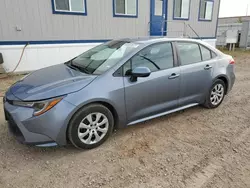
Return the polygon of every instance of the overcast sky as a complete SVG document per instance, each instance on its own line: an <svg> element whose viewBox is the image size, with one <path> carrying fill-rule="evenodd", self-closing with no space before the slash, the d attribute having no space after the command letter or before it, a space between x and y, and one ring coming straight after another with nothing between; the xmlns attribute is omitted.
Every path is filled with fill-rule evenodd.
<svg viewBox="0 0 250 188"><path fill-rule="evenodd" d="M220 10L219 17L223 17L240 16L245 16L247 11L247 5L249 6L248 9L248 15L250 15L250 0L221 0Z"/></svg>

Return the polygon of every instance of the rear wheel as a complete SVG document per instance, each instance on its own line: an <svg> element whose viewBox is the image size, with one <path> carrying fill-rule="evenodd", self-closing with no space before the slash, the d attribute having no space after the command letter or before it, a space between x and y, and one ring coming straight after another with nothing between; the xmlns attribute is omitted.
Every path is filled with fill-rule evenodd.
<svg viewBox="0 0 250 188"><path fill-rule="evenodd" d="M112 114L109 109L102 105L98 104L92 104L90 105L85 107L78 111L73 117L69 125L68 132L68 137L70 141L75 147L85 149L91 149L96 147L102 144L108 138L112 131L114 126L114 119Z"/></svg>
<svg viewBox="0 0 250 188"><path fill-rule="evenodd" d="M215 108L219 106L222 102L224 98L226 90L226 87L224 81L223 81L219 79L217 79L212 86L206 98L206 102L205 102L204 106L208 108Z"/></svg>

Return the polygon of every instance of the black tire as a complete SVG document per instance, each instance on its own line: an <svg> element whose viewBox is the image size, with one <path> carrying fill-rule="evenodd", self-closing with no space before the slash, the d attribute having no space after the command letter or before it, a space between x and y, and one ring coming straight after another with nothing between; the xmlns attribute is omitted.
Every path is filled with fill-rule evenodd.
<svg viewBox="0 0 250 188"><path fill-rule="evenodd" d="M97 147L103 143L105 142L112 132L114 125L114 118L110 110L106 107L100 104L92 104L82 108L82 109L76 112L72 118L69 124L68 131L67 130L68 137L71 143L76 147L80 149L91 149ZM86 116L87 116L92 113L101 113L106 116L106 117L108 120L108 129L105 135L101 140L96 143L91 144L87 144L81 141L81 140L78 136L78 129L80 125L80 124Z"/></svg>
<svg viewBox="0 0 250 188"><path fill-rule="evenodd" d="M209 91L209 92L206 97L205 104L204 102L203 106L210 109L216 108L221 104L224 99L226 91L226 86L224 82L225 81L223 81L219 79L215 80ZM223 87L223 91L224 89L223 95L221 101L217 104L216 105L212 104L212 102L210 98L212 92L215 86L219 84L221 84Z"/></svg>

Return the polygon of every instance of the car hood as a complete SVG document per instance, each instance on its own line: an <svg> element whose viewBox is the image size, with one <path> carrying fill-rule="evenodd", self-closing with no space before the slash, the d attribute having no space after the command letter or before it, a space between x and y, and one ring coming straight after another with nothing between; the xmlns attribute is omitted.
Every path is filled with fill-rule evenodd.
<svg viewBox="0 0 250 188"><path fill-rule="evenodd" d="M95 75L89 75L70 68L64 64L60 64L42 69L34 72L27 76L23 79L17 82L10 88L10 92L16 97L24 101L41 100L50 98L64 95L81 90L83 88L93 81L97 76Z"/></svg>

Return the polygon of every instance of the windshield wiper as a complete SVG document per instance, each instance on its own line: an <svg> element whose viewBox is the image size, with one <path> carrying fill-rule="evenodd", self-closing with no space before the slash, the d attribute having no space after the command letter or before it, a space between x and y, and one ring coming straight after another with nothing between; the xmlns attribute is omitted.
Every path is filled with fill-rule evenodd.
<svg viewBox="0 0 250 188"><path fill-rule="evenodd" d="M160 70L160 68L155 62L148 58L144 56L139 54L139 56L150 62L159 70Z"/></svg>
<svg viewBox="0 0 250 188"><path fill-rule="evenodd" d="M85 68L78 66L77 66L81 72L83 72L87 74L93 74L90 72Z"/></svg>
<svg viewBox="0 0 250 188"><path fill-rule="evenodd" d="M74 67L71 63L66 63L66 65L72 69L80 71L79 68L78 69L75 65Z"/></svg>
<svg viewBox="0 0 250 188"><path fill-rule="evenodd" d="M68 66L73 69L76 70L81 71L79 72L83 72L87 74L91 74L92 73L87 70L87 69L80 66L78 66L72 63L72 61L71 61L67 63L67 67Z"/></svg>

